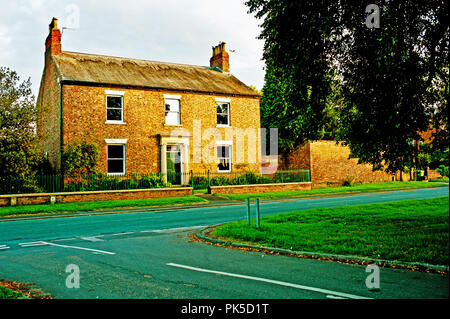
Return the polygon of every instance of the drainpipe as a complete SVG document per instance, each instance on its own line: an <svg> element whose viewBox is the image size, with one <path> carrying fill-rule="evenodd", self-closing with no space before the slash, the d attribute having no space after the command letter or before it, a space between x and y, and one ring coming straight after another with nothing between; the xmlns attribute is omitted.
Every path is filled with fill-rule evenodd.
<svg viewBox="0 0 450 319"><path fill-rule="evenodd" d="M60 169L62 173L62 164L63 164L62 160L62 156L64 149L63 132L63 84L62 82L58 80L58 81L60 85Z"/></svg>

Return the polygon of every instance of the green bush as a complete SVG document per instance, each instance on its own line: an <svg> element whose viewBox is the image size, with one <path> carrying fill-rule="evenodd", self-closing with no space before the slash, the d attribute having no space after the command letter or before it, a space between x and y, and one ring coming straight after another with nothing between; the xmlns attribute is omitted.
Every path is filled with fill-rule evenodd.
<svg viewBox="0 0 450 319"><path fill-rule="evenodd" d="M222 186L229 185L230 183L230 181L224 176L217 176L219 177L212 178L211 181L211 186Z"/></svg>
<svg viewBox="0 0 450 319"><path fill-rule="evenodd" d="M96 173L99 154L99 150L97 144L93 142L82 141L76 144L69 144L63 152L62 157L62 171L67 175L87 175L91 174Z"/></svg>
<svg viewBox="0 0 450 319"><path fill-rule="evenodd" d="M191 178L189 183L193 186L194 189L203 189L208 187L208 180L206 177L200 176L193 176L193 178Z"/></svg>
<svg viewBox="0 0 450 319"><path fill-rule="evenodd" d="M233 179L232 183L230 184L235 185L244 185L257 184L272 183L275 182L271 179L267 177L259 175L254 174L256 173L249 172L244 174Z"/></svg>
<svg viewBox="0 0 450 319"><path fill-rule="evenodd" d="M138 182L138 188L162 188L167 186L162 175L154 173L150 173L152 174L145 175L140 178Z"/></svg>
<svg viewBox="0 0 450 319"><path fill-rule="evenodd" d="M44 191L39 185L37 180L35 176L15 175L17 176L0 176L0 194L16 194L35 193L39 193Z"/></svg>
<svg viewBox="0 0 450 319"><path fill-rule="evenodd" d="M436 169L437 172L441 174L441 176L445 177L449 177L449 166L441 165Z"/></svg>

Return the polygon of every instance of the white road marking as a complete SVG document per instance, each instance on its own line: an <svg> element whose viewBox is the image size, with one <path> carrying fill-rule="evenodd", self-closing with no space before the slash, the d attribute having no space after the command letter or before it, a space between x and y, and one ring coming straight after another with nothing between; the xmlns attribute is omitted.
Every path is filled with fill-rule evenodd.
<svg viewBox="0 0 450 319"><path fill-rule="evenodd" d="M39 246L46 245L45 243L41 241L37 241L37 242L20 243L18 244L22 247L28 247Z"/></svg>
<svg viewBox="0 0 450 319"><path fill-rule="evenodd" d="M82 237L80 239L92 242L104 241L104 240L97 237L101 237L104 235L100 235L98 236Z"/></svg>
<svg viewBox="0 0 450 319"><path fill-rule="evenodd" d="M305 290L317 292L329 295L337 296L346 298L357 299L373 299L366 297L360 296L324 289L295 284L291 283L274 280L263 278L244 275L224 272L205 269L178 264L172 263L168 263L165 265L196 271L221 275L226 276L239 278L269 283L278 285L283 286L295 288Z"/></svg>
<svg viewBox="0 0 450 319"><path fill-rule="evenodd" d="M135 232L122 232L124 233L120 233L112 234L112 236L116 236L123 235L133 234Z"/></svg>
<svg viewBox="0 0 450 319"><path fill-rule="evenodd" d="M0 248L0 250L9 249L10 247L5 245L1 245Z"/></svg>
<svg viewBox="0 0 450 319"><path fill-rule="evenodd" d="M100 253L112 255L116 254L112 252L111 252L94 249L87 248L83 247L73 246L63 245L46 242L41 242L47 245L59 247L66 248L70 248L84 250Z"/></svg>
<svg viewBox="0 0 450 319"><path fill-rule="evenodd" d="M326 298L333 299L348 299L346 298L337 296L331 295L327 295Z"/></svg>
<svg viewBox="0 0 450 319"><path fill-rule="evenodd" d="M154 232L159 233L173 232L178 231L194 229L202 228L207 227L204 225L201 225L197 226L193 226L174 228L165 229L153 230L149 230L139 231L142 233Z"/></svg>

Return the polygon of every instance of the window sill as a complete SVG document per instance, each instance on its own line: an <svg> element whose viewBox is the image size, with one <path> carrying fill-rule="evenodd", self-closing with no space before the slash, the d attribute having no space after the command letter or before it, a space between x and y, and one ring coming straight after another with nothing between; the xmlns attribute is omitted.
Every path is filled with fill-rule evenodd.
<svg viewBox="0 0 450 319"><path fill-rule="evenodd" d="M165 127L181 127L184 125L180 124L164 124Z"/></svg>
<svg viewBox="0 0 450 319"><path fill-rule="evenodd" d="M233 126L229 125L217 124L216 128L217 127L222 128L220 127L225 128L230 128Z"/></svg>
<svg viewBox="0 0 450 319"><path fill-rule="evenodd" d="M107 121L103 124L114 124L125 125L128 123L121 121Z"/></svg>
<svg viewBox="0 0 450 319"><path fill-rule="evenodd" d="M107 173L108 176L125 176L125 173Z"/></svg>

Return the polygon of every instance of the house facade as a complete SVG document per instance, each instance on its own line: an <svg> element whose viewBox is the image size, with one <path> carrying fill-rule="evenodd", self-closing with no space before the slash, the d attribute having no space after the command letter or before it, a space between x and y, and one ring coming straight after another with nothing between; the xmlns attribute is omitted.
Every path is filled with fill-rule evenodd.
<svg viewBox="0 0 450 319"><path fill-rule="evenodd" d="M57 171L61 168L61 154L66 147L86 139L97 143L100 151L98 165L99 171L106 174L151 173L210 171L214 172L259 171L261 159L260 144L260 96L230 73L228 53L223 42L214 48L209 66L198 66L62 51L61 44L61 33L57 24L57 19L53 18L45 44L45 64L37 104L38 113L37 130L41 149Z"/></svg>

